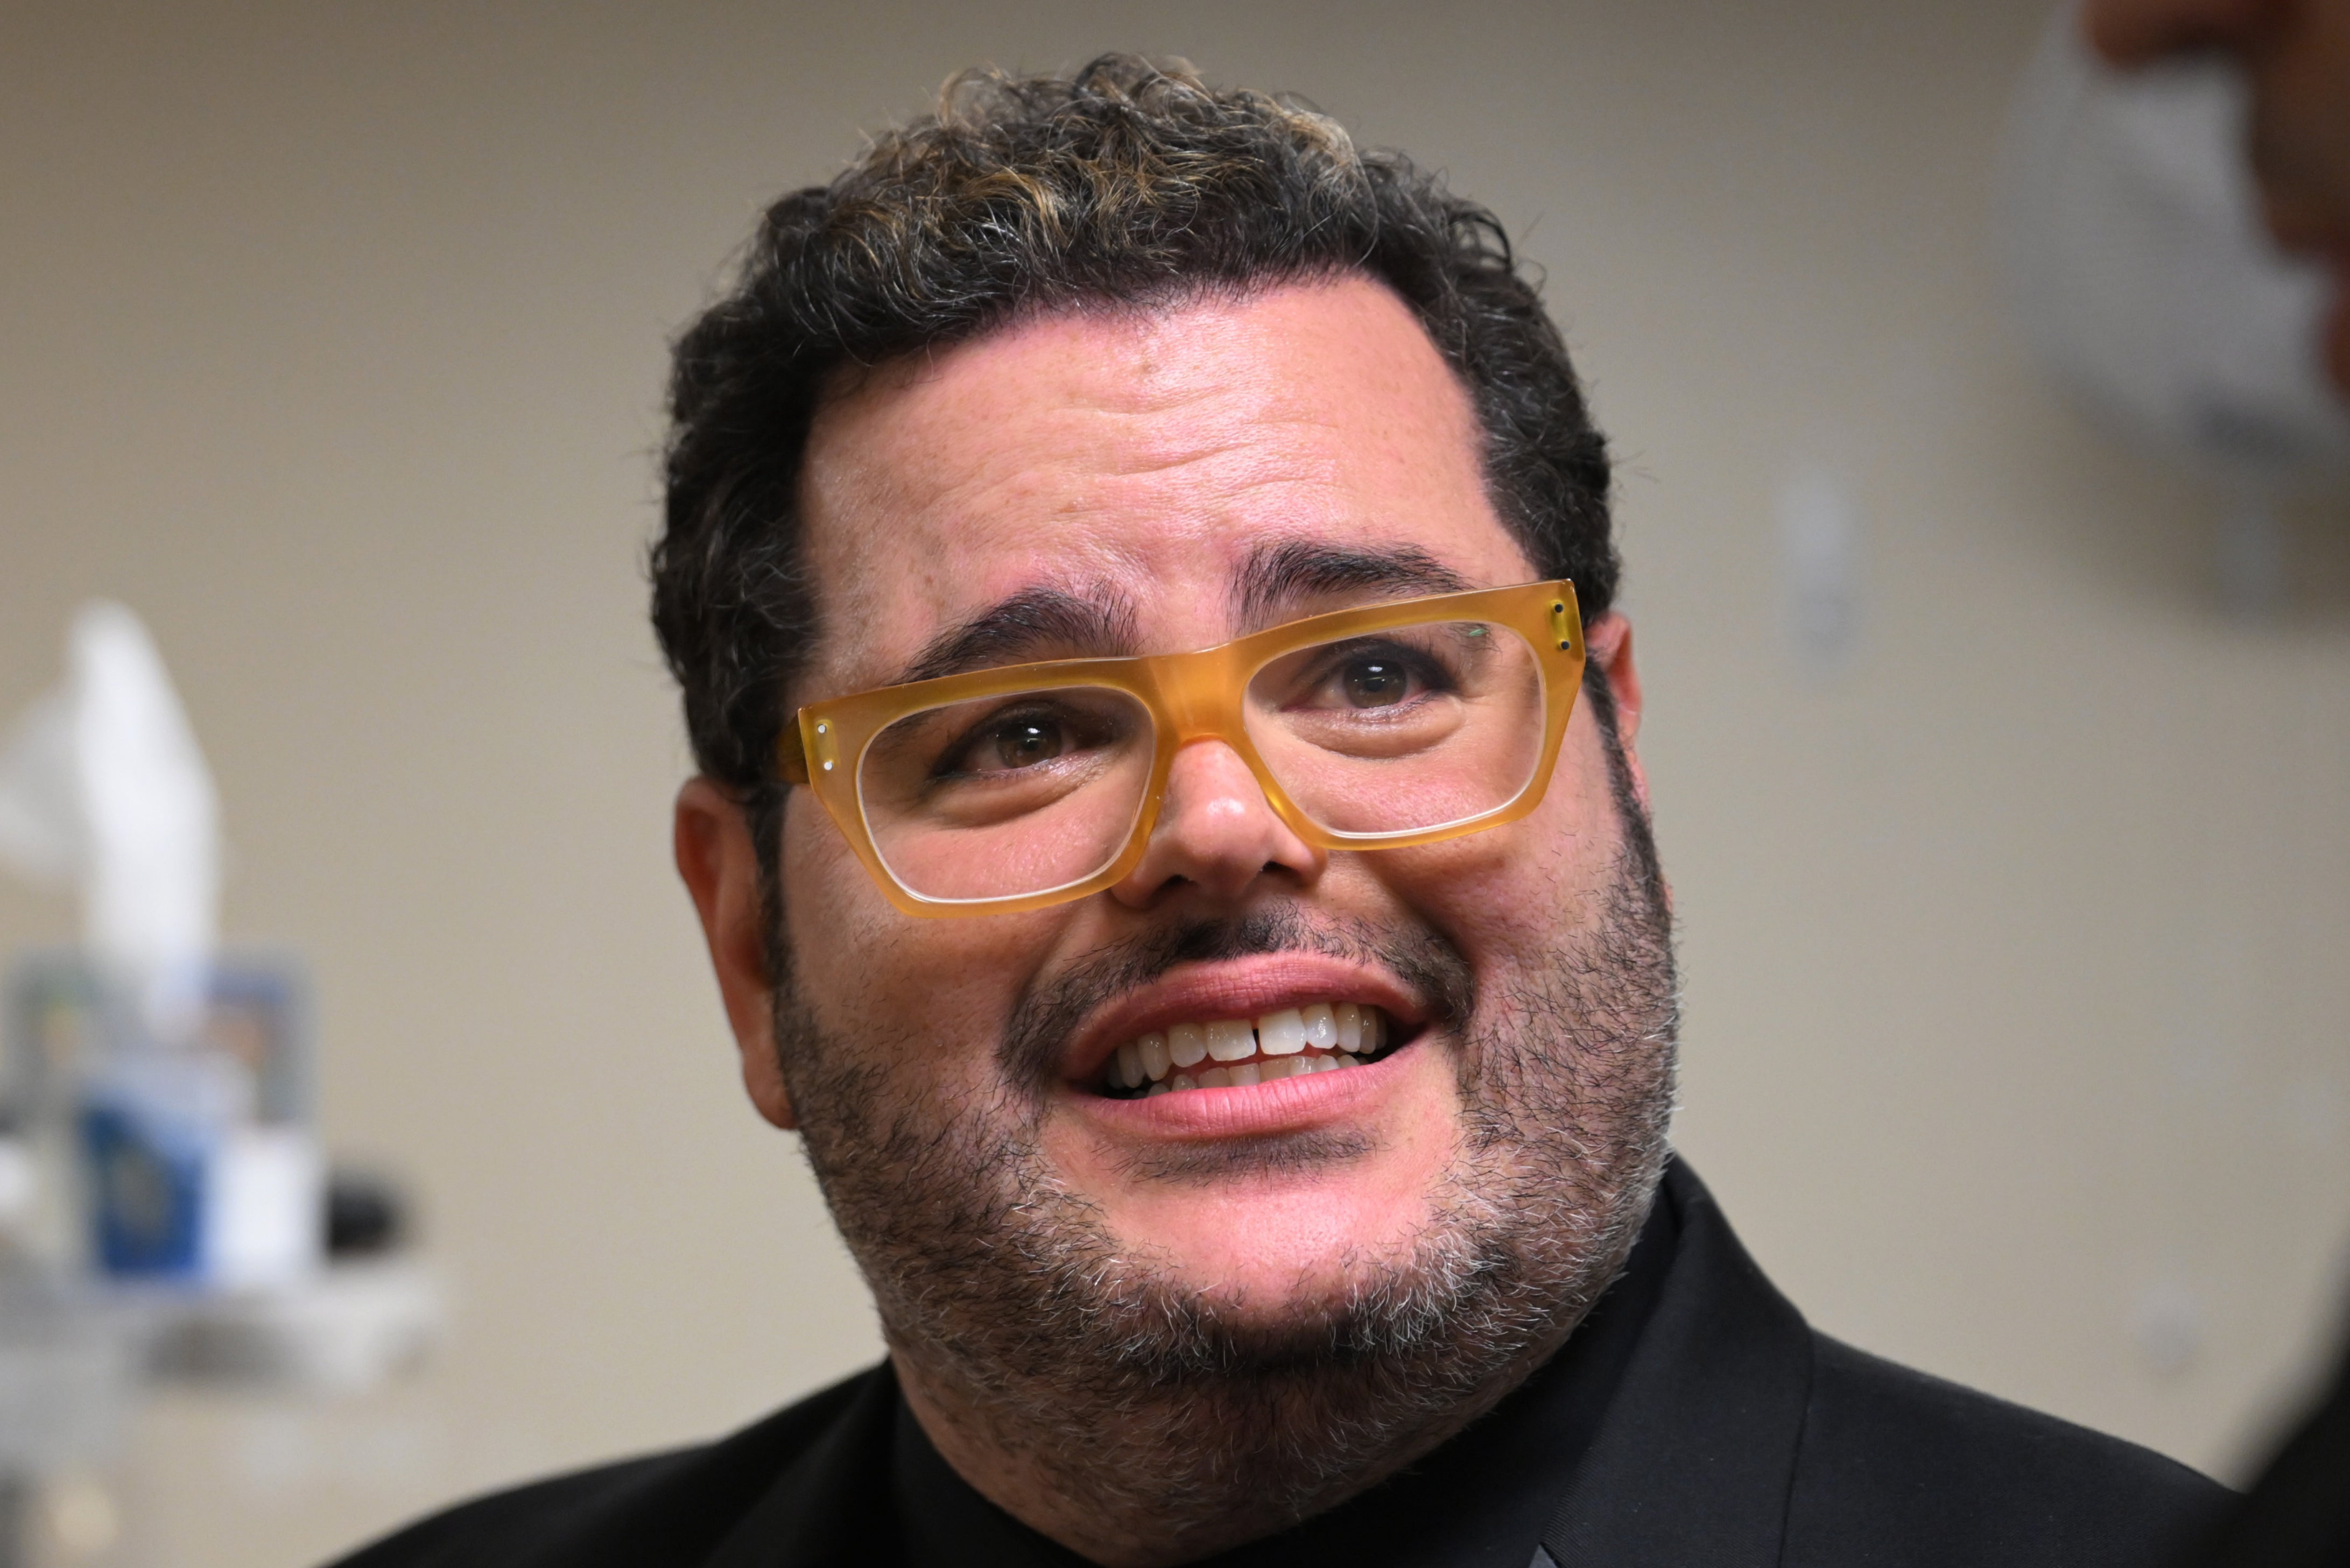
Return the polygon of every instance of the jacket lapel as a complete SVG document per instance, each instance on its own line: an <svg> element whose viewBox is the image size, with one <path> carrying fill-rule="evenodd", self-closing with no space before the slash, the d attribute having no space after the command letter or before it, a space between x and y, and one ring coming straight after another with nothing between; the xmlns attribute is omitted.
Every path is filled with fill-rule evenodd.
<svg viewBox="0 0 2350 1568"><path fill-rule="evenodd" d="M1668 1170L1661 1197L1675 1205L1681 1230L1673 1266L1598 1434L1542 1539L1561 1568L1768 1568L1778 1562L1793 1471L1812 1378L1812 1334L1799 1314L1763 1277L1700 1182L1677 1158Z"/></svg>

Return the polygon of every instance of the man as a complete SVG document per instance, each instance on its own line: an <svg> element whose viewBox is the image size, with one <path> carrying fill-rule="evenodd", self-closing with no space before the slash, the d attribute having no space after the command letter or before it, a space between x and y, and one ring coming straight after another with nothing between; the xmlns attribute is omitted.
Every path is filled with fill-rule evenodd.
<svg viewBox="0 0 2350 1568"><path fill-rule="evenodd" d="M2222 52L2242 71L2250 93L2246 148L2271 235L2284 248L2322 260L2332 274L2333 299L2317 345L2334 387L2350 395L2350 0L2090 0L2081 14L2090 41L2113 65L2132 68L2194 50ZM2245 1500L2192 1560L2216 1568L2329 1568L2350 1561L2350 1360L2345 1360L2316 1407L2283 1444Z"/></svg>
<svg viewBox="0 0 2350 1568"><path fill-rule="evenodd" d="M1491 216L1309 110L1116 57L1066 79L964 77L931 119L882 138L834 184L788 196L768 214L735 288L679 342L655 611L702 769L677 802L677 859L702 917L754 1103L804 1144L879 1305L889 1361L717 1446L558 1480L463 1508L360 1555L359 1564L1170 1563L2137 1563L2209 1517L2219 1489L2158 1457L1887 1366L1815 1334L1755 1271L1697 1179L1667 1152L1676 1023L1669 921L1635 745L1642 692L1616 589L1605 452L1562 345Z"/></svg>

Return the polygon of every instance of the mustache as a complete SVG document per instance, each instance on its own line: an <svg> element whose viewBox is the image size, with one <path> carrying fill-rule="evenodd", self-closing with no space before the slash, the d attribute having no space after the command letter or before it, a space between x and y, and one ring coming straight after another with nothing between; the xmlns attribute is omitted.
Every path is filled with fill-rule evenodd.
<svg viewBox="0 0 2350 1568"><path fill-rule="evenodd" d="M1334 958L1391 971L1418 1001L1432 1026L1459 1032L1476 1010L1476 987L1470 965L1461 952L1435 930L1416 924L1393 929L1308 917L1296 904L1267 904L1232 917L1187 921L1090 951L1061 973L1034 986L1017 1002L996 1050L1005 1081L1039 1098L1058 1074L1065 1043L1088 1014L1124 993L1153 982L1181 965L1291 952Z"/></svg>

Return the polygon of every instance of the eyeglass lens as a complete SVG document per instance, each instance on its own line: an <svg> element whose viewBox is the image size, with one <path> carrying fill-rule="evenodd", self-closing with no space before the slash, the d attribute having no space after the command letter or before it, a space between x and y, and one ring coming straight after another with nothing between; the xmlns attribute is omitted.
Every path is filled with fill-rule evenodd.
<svg viewBox="0 0 2350 1568"><path fill-rule="evenodd" d="M1351 637L1283 654L1253 673L1243 703L1245 730L1267 769L1306 816L1328 830L1351 835L1400 834L1467 821L1510 803L1530 784L1544 737L1543 673L1536 653L1514 630L1485 622L1440 621ZM857 788L875 846L889 873L913 895L937 900L992 899L1048 891L1086 880L1111 864L1129 841L1149 785L1156 738L1150 710L1125 691L1075 684L1000 695L920 711L899 719L873 738L858 763Z"/></svg>

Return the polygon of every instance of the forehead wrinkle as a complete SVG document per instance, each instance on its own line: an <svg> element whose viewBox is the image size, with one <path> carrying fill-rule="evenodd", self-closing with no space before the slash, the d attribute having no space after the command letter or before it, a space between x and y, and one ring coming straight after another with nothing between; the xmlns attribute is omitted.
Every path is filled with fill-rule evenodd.
<svg viewBox="0 0 2350 1568"><path fill-rule="evenodd" d="M810 491L853 535L899 517L936 533L940 543L971 546L993 537L1008 542L1034 529L1149 515L1209 521L1226 504L1268 492L1317 493L1345 504L1351 494L1347 462L1338 452L1281 442L1277 431L1240 421L1213 431L1167 431L1139 415L1117 430L1064 432L1076 439L1000 441L981 445L978 460L954 473L925 472L919 454L936 448L938 432L917 424L892 432L879 460L833 466ZM1341 433L1327 421L1297 421L1335 435ZM1020 540L1028 548L1056 544L1047 536Z"/></svg>
<svg viewBox="0 0 2350 1568"><path fill-rule="evenodd" d="M923 498L931 515L954 515L969 523L1013 523L1161 510L1199 516L1225 503L1269 489L1308 487L1341 495L1347 492L1347 462L1324 442L1283 441L1281 430L1266 423L1235 421L1211 430L1172 430L1140 416L1118 421L1118 428L1080 428L1061 443L1008 443L987 454L973 469L936 485ZM1325 421L1289 421L1338 434Z"/></svg>
<svg viewBox="0 0 2350 1568"><path fill-rule="evenodd" d="M1019 344L983 339L957 350L952 366L934 367L897 389L912 397L853 399L827 410L836 427L861 425L873 433L871 402L893 401L899 412L880 438L884 462L867 483L886 477L899 504L928 504L966 510L1029 487L1040 453L1067 479L1116 482L1232 466L1243 471L1283 464L1295 476L1301 468L1333 476L1345 460L1338 451L1361 432L1266 372L1214 379L1169 372L1151 354L1134 363L1003 360ZM997 394L1003 375L1036 379L1055 406L1028 410L1020 423L1006 429ZM923 455L945 447L971 450L979 460L962 473L909 486Z"/></svg>

